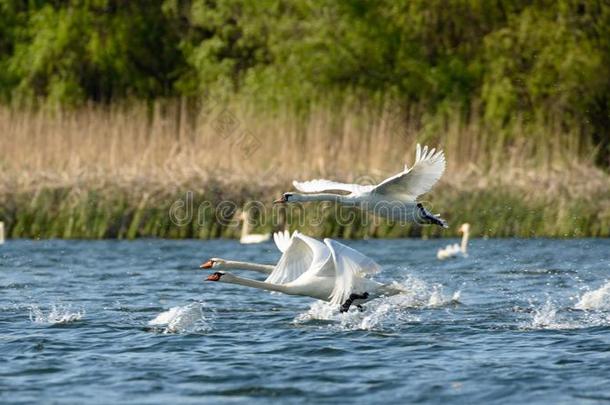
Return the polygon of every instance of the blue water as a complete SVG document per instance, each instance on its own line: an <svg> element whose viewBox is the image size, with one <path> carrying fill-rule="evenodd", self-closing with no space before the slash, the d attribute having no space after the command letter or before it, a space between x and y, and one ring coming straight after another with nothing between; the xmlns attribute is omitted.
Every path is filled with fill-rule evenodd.
<svg viewBox="0 0 610 405"><path fill-rule="evenodd" d="M378 279L399 281L406 289L405 294L368 303L366 311L341 314L333 307L307 298L287 296L232 285L203 281L206 273L197 266L211 256L273 263L279 256L272 244L242 246L234 241L9 241L0 247L0 403L24 403L267 403L280 400L285 403L566 403L596 403L610 401L610 240L473 240L469 258L443 262L435 260L435 251L448 240L378 240L345 242L375 258L385 269Z"/></svg>

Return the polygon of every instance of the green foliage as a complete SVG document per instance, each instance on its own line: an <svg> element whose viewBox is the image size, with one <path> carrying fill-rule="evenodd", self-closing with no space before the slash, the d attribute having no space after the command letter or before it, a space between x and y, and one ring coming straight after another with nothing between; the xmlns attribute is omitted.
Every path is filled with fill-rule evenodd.
<svg viewBox="0 0 610 405"><path fill-rule="evenodd" d="M172 33L172 22L164 18L158 7L151 7L147 1L118 2L107 0L90 1L48 2L29 2L27 7L18 8L18 1L3 1L3 8L13 11L10 21L21 21L11 31L12 42L0 56L0 60L6 64L9 76L0 83L4 93L9 93L15 101L30 101L40 98L56 103L73 104L87 99L96 100L107 100L130 96L151 97L173 94L173 73L178 67L181 59L180 51L173 46L178 40Z"/></svg>
<svg viewBox="0 0 610 405"><path fill-rule="evenodd" d="M485 124L498 131L516 121L551 126L579 134L600 147L600 162L610 165L610 3L600 0L511 0L493 3L481 0L209 0L122 1L112 0L30 1L0 0L0 100L17 103L41 100L48 103L76 104L86 100L101 101L188 95L227 98L244 93L269 109L288 104L305 107L319 100L351 97L392 98L404 106L415 104L426 110L423 119L456 110L466 116L473 106L480 106Z"/></svg>
<svg viewBox="0 0 610 405"><path fill-rule="evenodd" d="M378 237L428 237L457 236L458 225L463 222L471 222L474 235L494 237L610 237L610 217L606 206L608 199L607 191L602 190L591 196L572 196L566 193L547 195L513 186L498 185L478 190L449 187L427 204L436 211L442 212L452 227L447 231L435 226L401 225L374 217L354 208L339 207L328 203L293 206L284 214L278 206L250 205L261 209L260 222L253 231L267 232L285 228L278 218L283 217L292 228L313 236L349 238ZM235 210L222 205L221 193L214 184L205 185L199 188L192 196L192 216L182 224L173 223L168 214L175 201L185 201L185 193L181 191L154 190L150 194L133 188L111 186L83 189L73 186L59 188L47 187L35 191L28 190L0 195L0 216L6 223L8 236L14 238L108 238L129 239L144 237L208 239L222 237L237 238L240 232L239 220ZM248 203L244 196L260 201L267 199L269 194L278 195L286 186L272 192L248 184L232 188L232 194L223 197L242 207Z"/></svg>

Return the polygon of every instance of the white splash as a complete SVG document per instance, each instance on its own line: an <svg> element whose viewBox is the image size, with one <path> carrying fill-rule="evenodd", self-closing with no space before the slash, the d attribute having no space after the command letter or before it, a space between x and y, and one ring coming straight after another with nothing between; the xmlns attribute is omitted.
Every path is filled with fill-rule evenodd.
<svg viewBox="0 0 610 405"><path fill-rule="evenodd" d="M544 328L551 327L556 324L557 316L557 310L553 303L548 299L543 306L539 308L534 308L531 325L535 329L540 329Z"/></svg>
<svg viewBox="0 0 610 405"><path fill-rule="evenodd" d="M85 310L74 311L68 306L59 305L53 304L49 312L45 314L37 305L30 306L29 318L32 322L42 324L66 324L75 322L81 320L85 315Z"/></svg>
<svg viewBox="0 0 610 405"><path fill-rule="evenodd" d="M610 281L603 286L597 290L586 292L575 305L575 309L586 310L610 310Z"/></svg>
<svg viewBox="0 0 610 405"><path fill-rule="evenodd" d="M452 297L448 297L443 294L442 286L438 285L430 286L420 279L410 276L402 283L394 282L394 286L404 292L393 296L384 297L370 301L364 304L365 309L362 313L355 308L346 313L340 313L337 306L321 301L317 301L311 305L308 311L298 315L293 321L296 325L317 320L333 321L333 327L345 330L367 330L390 329L395 325L420 321L420 317L414 314L408 313L406 309L421 308L436 308L449 304L459 302L460 292L455 292Z"/></svg>
<svg viewBox="0 0 610 405"><path fill-rule="evenodd" d="M174 307L157 315L154 319L148 322L148 326L160 327L162 333L201 333L211 330L210 320L204 314L204 307L202 303L197 302L186 305Z"/></svg>
<svg viewBox="0 0 610 405"><path fill-rule="evenodd" d="M524 329L535 329L533 330L548 329L552 330L559 329L575 329L590 326L585 323L575 321L571 322L558 314L558 310L556 304L548 297L544 304L540 307L533 307L532 317L531 321L523 325Z"/></svg>

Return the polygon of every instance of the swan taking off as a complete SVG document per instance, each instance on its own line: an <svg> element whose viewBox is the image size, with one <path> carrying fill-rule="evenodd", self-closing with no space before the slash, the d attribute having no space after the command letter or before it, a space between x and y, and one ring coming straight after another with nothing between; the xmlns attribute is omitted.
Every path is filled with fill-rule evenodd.
<svg viewBox="0 0 610 405"><path fill-rule="evenodd" d="M208 276L207 281L216 281L242 285L292 295L306 296L340 305L340 312L346 312L352 304L357 305L378 297L398 294L402 291L392 286L371 280L366 277L376 273L381 269L372 259L355 250L332 239L324 239L324 243L295 231L290 240L289 246L278 246L279 249L286 248L278 262L269 273L269 266L250 263L232 262L221 259L210 259L200 267L207 269L238 268L254 270L269 274L264 282L240 277L224 271L217 271Z"/></svg>
<svg viewBox="0 0 610 405"><path fill-rule="evenodd" d="M394 221L407 222L422 224L434 224L447 228L446 222L438 216L431 213L415 200L420 196L429 191L441 177L445 169L446 162L443 152L433 149L429 150L427 146L422 147L418 144L416 150L416 158L413 166L387 179L376 185L366 185L350 184L321 179L302 182L294 181L293 185L298 191L309 194L291 193L286 193L274 203L285 203L315 201L333 201L346 206L355 206ZM331 191L341 191L349 194L338 194Z"/></svg>
<svg viewBox="0 0 610 405"><path fill-rule="evenodd" d="M255 244L265 242L269 240L271 236L271 233L261 234L250 234L250 225L248 212L245 210L241 212L240 217L242 224L240 239L240 244Z"/></svg>
<svg viewBox="0 0 610 405"><path fill-rule="evenodd" d="M440 261L448 258L461 257L468 257L467 248L469 237L469 232L470 226L467 222L461 225L458 231L462 233L462 239L460 244L447 245L445 248L442 248L437 251L437 257Z"/></svg>

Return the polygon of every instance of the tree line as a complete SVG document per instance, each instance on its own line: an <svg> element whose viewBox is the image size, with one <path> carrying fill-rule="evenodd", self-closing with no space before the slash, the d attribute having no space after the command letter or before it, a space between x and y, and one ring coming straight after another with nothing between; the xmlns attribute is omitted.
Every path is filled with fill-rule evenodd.
<svg viewBox="0 0 610 405"><path fill-rule="evenodd" d="M26 0L0 0L0 102L13 105L54 104L73 107L87 101L105 103L123 100L180 97L249 95L273 107L287 102L304 107L323 98L363 97L369 99L390 98L406 105L417 104L429 115L458 110L466 117L475 109L486 126L502 129L516 120L554 126L559 131L576 133L601 146L600 163L610 165L610 3L604 0L243 0Z"/></svg>

